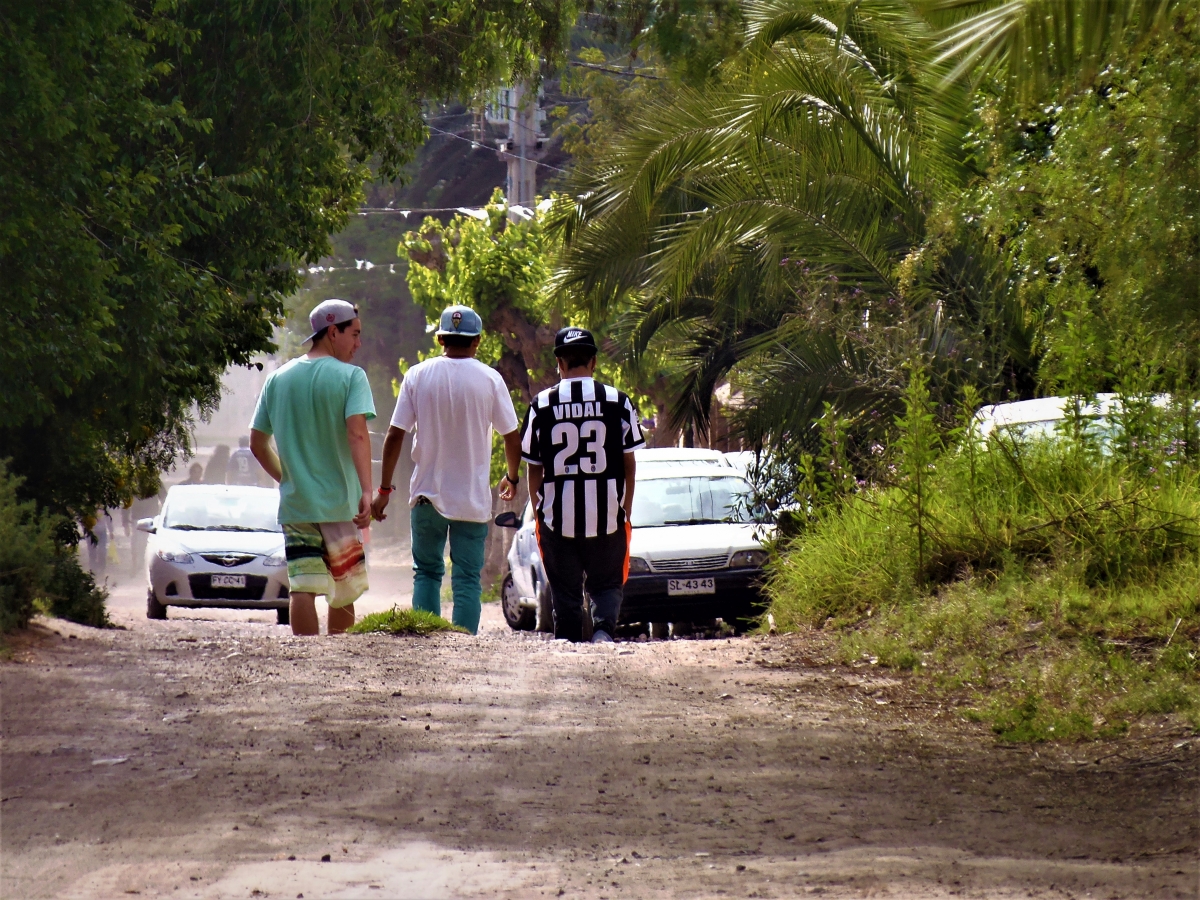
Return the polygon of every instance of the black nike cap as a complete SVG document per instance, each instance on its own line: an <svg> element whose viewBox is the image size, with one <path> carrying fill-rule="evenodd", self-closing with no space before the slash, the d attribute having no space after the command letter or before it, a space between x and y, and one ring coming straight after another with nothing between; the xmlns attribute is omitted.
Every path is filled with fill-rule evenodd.
<svg viewBox="0 0 1200 900"><path fill-rule="evenodd" d="M578 327L570 326L561 329L556 333L554 350L556 357L567 351L578 348L588 350L595 354L599 351L591 331Z"/></svg>

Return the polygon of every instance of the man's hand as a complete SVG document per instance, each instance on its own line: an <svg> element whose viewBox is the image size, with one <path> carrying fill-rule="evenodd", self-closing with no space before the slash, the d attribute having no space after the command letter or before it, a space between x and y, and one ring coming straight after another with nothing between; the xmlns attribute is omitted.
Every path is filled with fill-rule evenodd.
<svg viewBox="0 0 1200 900"><path fill-rule="evenodd" d="M519 429L514 429L513 431L503 436L506 467L506 473L512 476L511 480L506 477L502 479L499 485L499 498L506 502L512 501L516 495L516 482L519 477L521 460L521 441Z"/></svg>
<svg viewBox="0 0 1200 900"><path fill-rule="evenodd" d="M508 479L507 474L502 477L498 486L499 497L502 501L509 502L515 498L516 494L516 486Z"/></svg>
<svg viewBox="0 0 1200 900"><path fill-rule="evenodd" d="M371 494L368 490L361 494L359 505L359 511L353 520L354 524L360 529L367 528L371 522L372 512L372 503Z"/></svg>
<svg viewBox="0 0 1200 900"><path fill-rule="evenodd" d="M386 520L386 515L384 511L390 500L391 492L384 493L378 492L371 504L372 515L376 520L381 521Z"/></svg>

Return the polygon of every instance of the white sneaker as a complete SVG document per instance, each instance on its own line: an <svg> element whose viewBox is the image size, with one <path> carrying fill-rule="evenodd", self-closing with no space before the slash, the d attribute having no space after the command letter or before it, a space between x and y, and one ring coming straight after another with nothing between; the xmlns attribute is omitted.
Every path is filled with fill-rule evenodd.
<svg viewBox="0 0 1200 900"><path fill-rule="evenodd" d="M596 630L591 639L591 643L613 643L613 638L606 632L602 630Z"/></svg>

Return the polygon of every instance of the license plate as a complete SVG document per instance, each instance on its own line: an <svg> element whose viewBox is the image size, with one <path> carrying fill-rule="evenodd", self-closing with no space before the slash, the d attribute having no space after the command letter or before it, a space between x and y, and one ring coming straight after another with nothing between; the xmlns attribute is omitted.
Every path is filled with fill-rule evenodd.
<svg viewBox="0 0 1200 900"><path fill-rule="evenodd" d="M246 588L246 575L221 575L215 574L211 576L211 587L216 588Z"/></svg>
<svg viewBox="0 0 1200 900"><path fill-rule="evenodd" d="M711 577L705 578L681 579L668 579L668 594L672 596L704 594L715 594L715 579Z"/></svg>

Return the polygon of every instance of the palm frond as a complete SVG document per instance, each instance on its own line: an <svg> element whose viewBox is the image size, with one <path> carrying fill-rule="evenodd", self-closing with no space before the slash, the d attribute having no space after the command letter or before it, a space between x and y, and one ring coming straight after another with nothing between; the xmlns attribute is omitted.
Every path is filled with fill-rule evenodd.
<svg viewBox="0 0 1200 900"><path fill-rule="evenodd" d="M1029 103L1079 89L1093 82L1113 48L1122 41L1142 36L1160 25L1173 5L1173 0L934 0L924 5L931 21L945 25L935 45L935 63L953 63L942 80L945 85L992 76L1000 78L1012 96Z"/></svg>

